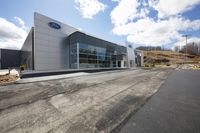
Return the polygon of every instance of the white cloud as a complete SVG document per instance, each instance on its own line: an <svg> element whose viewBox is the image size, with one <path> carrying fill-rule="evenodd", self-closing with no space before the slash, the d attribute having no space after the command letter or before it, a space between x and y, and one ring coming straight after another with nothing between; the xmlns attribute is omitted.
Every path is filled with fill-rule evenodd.
<svg viewBox="0 0 200 133"><path fill-rule="evenodd" d="M24 29L25 30L29 29L25 26L25 23L21 18L16 16L17 17L13 17L18 21L19 25L19 27Z"/></svg>
<svg viewBox="0 0 200 133"><path fill-rule="evenodd" d="M173 50L175 48L173 47L179 46L177 47L181 47L185 45L186 43L185 37L183 37L175 43L174 44L172 47ZM190 37L187 39L187 43L197 42L200 43L200 37Z"/></svg>
<svg viewBox="0 0 200 133"><path fill-rule="evenodd" d="M79 31L83 31L83 29L82 28L78 28Z"/></svg>
<svg viewBox="0 0 200 133"><path fill-rule="evenodd" d="M158 12L158 17L162 18L163 17L174 15L176 15L187 11L190 10L196 5L200 3L200 0L180 0L182 1L178 0L150 0L149 2L150 6L151 6L157 10Z"/></svg>
<svg viewBox="0 0 200 133"><path fill-rule="evenodd" d="M27 32L24 30L25 26L23 20L21 20L21 23L22 25L18 27L14 23L10 22L5 19L0 17L0 48L18 49L20 49L21 48L26 37L27 36Z"/></svg>
<svg viewBox="0 0 200 133"><path fill-rule="evenodd" d="M118 2L122 0L120 0L111 0L114 2Z"/></svg>
<svg viewBox="0 0 200 133"><path fill-rule="evenodd" d="M148 16L149 12L150 12L149 9L145 8L142 8L138 14L138 15L140 18L144 18Z"/></svg>
<svg viewBox="0 0 200 133"><path fill-rule="evenodd" d="M98 1L100 0L75 0L76 8L78 9L84 19L85 18L92 19L93 17L101 11L104 11L106 7L106 5L100 2Z"/></svg>
<svg viewBox="0 0 200 133"><path fill-rule="evenodd" d="M154 22L152 19L148 18L144 18L146 19L141 19L134 23L130 23L122 27L117 27L112 31L116 34L126 35L129 42L133 42L137 44L150 45L154 45L156 46L165 43L169 43L171 39L171 37L178 36L177 32L175 32L174 33L173 28L169 28L167 24L166 26L166 21Z"/></svg>
<svg viewBox="0 0 200 133"><path fill-rule="evenodd" d="M162 20L154 21L153 19L146 17L147 18L140 19L136 22L131 22L127 24L122 26L114 27L113 32L114 34L119 35L123 35L127 36L127 40L130 42L137 43L135 44L152 45L157 46L169 43L171 43L175 40L179 40L181 37L181 33L180 35L179 31L183 31L196 30L200 29L200 20L191 21L187 19L184 19L180 17L174 17L166 20Z"/></svg>
<svg viewBox="0 0 200 133"><path fill-rule="evenodd" d="M137 16L137 8L139 5L137 1L135 0L118 0L118 4L113 10L110 15L111 16L111 20L114 25L117 26L126 24L129 20L130 21Z"/></svg>
<svg viewBox="0 0 200 133"><path fill-rule="evenodd" d="M146 45L159 46L172 43L179 42L182 38L181 32L184 31L188 32L196 30L200 30L200 19L194 20L192 21L188 19L183 18L180 13L184 12L190 9L195 6L199 2L196 0L190 0L190 2L183 1L183 3L179 1L180 5L175 3L176 0L152 0L147 2L143 0L144 1L132 0L119 0L117 6L113 10L110 15L113 26L112 32L116 35L123 36L127 36L127 41L133 43L141 45ZM155 19L150 17L149 14L152 7L159 12L159 16L165 16L165 18L161 18Z"/></svg>

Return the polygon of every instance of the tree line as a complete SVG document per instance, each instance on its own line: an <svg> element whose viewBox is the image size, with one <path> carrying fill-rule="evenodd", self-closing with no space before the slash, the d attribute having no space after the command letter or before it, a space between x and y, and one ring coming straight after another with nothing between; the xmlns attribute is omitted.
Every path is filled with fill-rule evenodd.
<svg viewBox="0 0 200 133"><path fill-rule="evenodd" d="M200 55L200 42L193 42L189 43L186 43L188 44L181 47L182 46L176 46L174 47L174 51L182 53L186 53L194 55ZM161 50L166 51L171 51L171 49L164 48L164 45L163 47L159 46L140 46L135 49L146 51L163 51Z"/></svg>
<svg viewBox="0 0 200 133"><path fill-rule="evenodd" d="M188 44L181 47L179 46L175 46L174 50L177 52L186 53L194 55L200 55L200 42L193 42L189 43L186 43Z"/></svg>
<svg viewBox="0 0 200 133"><path fill-rule="evenodd" d="M146 51L161 51L161 50L165 51L169 51L171 50L160 46L140 46L135 49Z"/></svg>

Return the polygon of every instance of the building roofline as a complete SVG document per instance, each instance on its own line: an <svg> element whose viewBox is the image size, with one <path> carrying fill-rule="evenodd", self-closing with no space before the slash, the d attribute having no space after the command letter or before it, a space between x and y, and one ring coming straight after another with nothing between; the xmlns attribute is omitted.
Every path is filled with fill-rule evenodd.
<svg viewBox="0 0 200 133"><path fill-rule="evenodd" d="M86 32L79 31L75 31L75 32L69 35L68 37L69 37L74 34L79 33L83 34L87 36L92 37L96 39L98 39L106 42L111 43L114 45L126 48L125 46L119 44L109 41L103 39L92 35L90 34L84 33Z"/></svg>
<svg viewBox="0 0 200 133"><path fill-rule="evenodd" d="M36 13L37 14L52 20L52 19L63 24L68 26L72 28L74 28L78 30L80 30L71 25L65 23L59 20L57 20L48 16L45 15L38 12L34 12L34 17Z"/></svg>
<svg viewBox="0 0 200 133"><path fill-rule="evenodd" d="M103 41L109 42L109 43L115 44L119 46L125 47L126 46L120 45L119 43L111 42L111 41L106 40L91 34L92 34L88 33L87 32L80 30L77 28L73 26L65 23L63 22L62 21L56 20L57 21L64 24L68 26L77 29L77 31L75 31L74 34L75 32L79 32L92 37L97 38L97 39L103 40ZM43 15L43 14L37 12L34 12L34 14L38 14L41 15L50 19L53 19L54 18L48 17L49 16ZM55 20L55 19L54 19ZM73 33L72 33L73 34ZM70 35L69 36L70 36Z"/></svg>

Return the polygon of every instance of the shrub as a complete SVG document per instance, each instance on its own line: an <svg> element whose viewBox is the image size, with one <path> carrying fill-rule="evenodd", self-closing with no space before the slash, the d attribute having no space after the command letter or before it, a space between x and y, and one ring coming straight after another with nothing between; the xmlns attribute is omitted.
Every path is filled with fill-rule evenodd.
<svg viewBox="0 0 200 133"><path fill-rule="evenodd" d="M151 67L155 67L155 64L154 63L149 66Z"/></svg>
<svg viewBox="0 0 200 133"><path fill-rule="evenodd" d="M166 66L171 66L171 64L169 63L167 63Z"/></svg>

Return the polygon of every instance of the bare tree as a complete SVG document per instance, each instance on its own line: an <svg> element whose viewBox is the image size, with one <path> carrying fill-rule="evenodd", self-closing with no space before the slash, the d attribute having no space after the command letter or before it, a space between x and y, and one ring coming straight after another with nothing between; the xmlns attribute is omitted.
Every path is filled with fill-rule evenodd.
<svg viewBox="0 0 200 133"><path fill-rule="evenodd" d="M187 46L183 46L180 51L180 52L184 53L185 51L189 54L196 55L200 55L200 47L199 43L195 42L191 42L193 43L188 43Z"/></svg>

